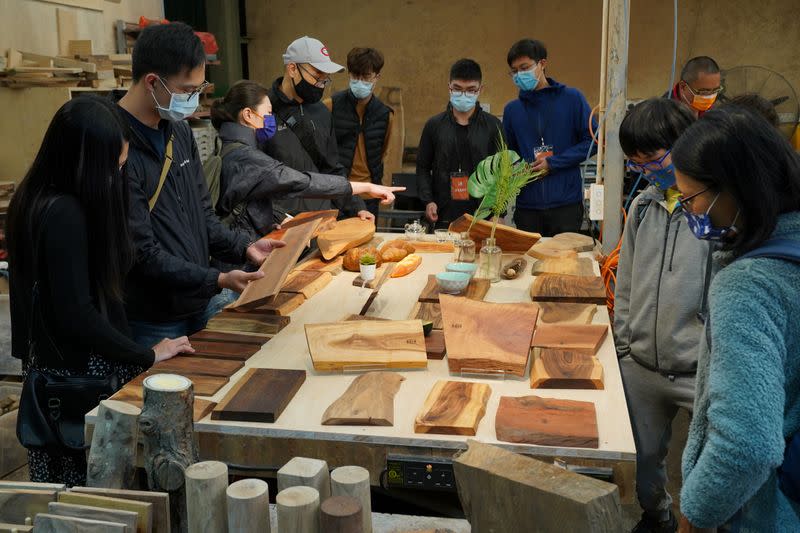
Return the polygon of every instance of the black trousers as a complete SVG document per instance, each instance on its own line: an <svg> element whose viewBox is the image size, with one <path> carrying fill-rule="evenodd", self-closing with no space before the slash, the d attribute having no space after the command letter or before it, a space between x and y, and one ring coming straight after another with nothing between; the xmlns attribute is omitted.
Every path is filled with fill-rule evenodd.
<svg viewBox="0 0 800 533"><path fill-rule="evenodd" d="M579 232L583 219L583 207L582 202L544 210L525 209L517 208L514 214L514 221L517 228L524 231L540 233L544 237L551 237L557 234L567 232Z"/></svg>

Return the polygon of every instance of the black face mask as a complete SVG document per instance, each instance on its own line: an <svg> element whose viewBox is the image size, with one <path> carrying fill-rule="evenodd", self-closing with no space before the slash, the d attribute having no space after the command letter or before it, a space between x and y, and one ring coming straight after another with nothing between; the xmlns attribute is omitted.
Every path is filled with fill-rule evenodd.
<svg viewBox="0 0 800 533"><path fill-rule="evenodd" d="M324 89L308 83L302 75L299 83L295 83L292 78L292 82L296 93L302 99L304 103L310 104L318 102L322 99Z"/></svg>

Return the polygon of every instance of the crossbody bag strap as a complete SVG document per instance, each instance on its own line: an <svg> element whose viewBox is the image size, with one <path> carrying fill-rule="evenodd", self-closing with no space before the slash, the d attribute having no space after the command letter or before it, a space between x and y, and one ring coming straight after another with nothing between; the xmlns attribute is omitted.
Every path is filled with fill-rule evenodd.
<svg viewBox="0 0 800 533"><path fill-rule="evenodd" d="M166 145L165 156L157 188L155 192L149 201L149 211L152 212L158 200L169 172L173 159L173 148L174 134L171 134L169 139Z"/></svg>

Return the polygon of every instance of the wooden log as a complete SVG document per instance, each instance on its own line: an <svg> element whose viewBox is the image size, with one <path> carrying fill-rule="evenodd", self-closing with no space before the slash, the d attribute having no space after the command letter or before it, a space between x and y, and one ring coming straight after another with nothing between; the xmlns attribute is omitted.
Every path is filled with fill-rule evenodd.
<svg viewBox="0 0 800 533"><path fill-rule="evenodd" d="M322 425L359 425L392 426L394 421L394 398L404 377L397 373L391 372L369 372L356 377L345 392L327 408L322 417Z"/></svg>
<svg viewBox="0 0 800 533"><path fill-rule="evenodd" d="M125 489L133 487L136 466L138 439L138 418L141 413L140 409L130 404L114 400L105 400L100 402L88 459L87 476L87 485L91 487L103 487Z"/></svg>
<svg viewBox="0 0 800 533"><path fill-rule="evenodd" d="M318 491L312 487L302 486L293 486L279 492L276 497L278 530L282 532L301 533L320 533L319 525L320 497Z"/></svg>
<svg viewBox="0 0 800 533"><path fill-rule="evenodd" d="M79 487L71 487L70 492L94 495L100 495L118 499L129 500L139 503L147 503L151 504L153 533L170 533L170 511L169 494L162 492L158 492L134 490L124 490L101 488Z"/></svg>
<svg viewBox="0 0 800 533"><path fill-rule="evenodd" d="M126 528L126 533L136 533L138 516L136 512L124 510L118 510L58 502L50 502L48 509L50 514L61 516L68 516L78 518L125 524Z"/></svg>
<svg viewBox="0 0 800 533"><path fill-rule="evenodd" d="M322 503L320 507L320 523L321 531L325 533L361 533L364 531L362 518L363 512L360 502L355 498L348 496L333 496Z"/></svg>
<svg viewBox="0 0 800 533"><path fill-rule="evenodd" d="M188 525L188 530L193 533L225 533L227 528L226 491L228 487L228 469L226 464L218 461L204 461L189 466L185 472L186 494L186 505Z"/></svg>
<svg viewBox="0 0 800 533"><path fill-rule="evenodd" d="M331 494L331 486L328 466L326 461L317 459L301 457L295 457L285 464L277 473L278 486L278 490L282 491L288 488L296 486L305 486L314 488L318 493L320 499L327 499Z"/></svg>
<svg viewBox="0 0 800 533"><path fill-rule="evenodd" d="M137 514L136 533L151 533L153 520L153 504L146 502L129 500L92 494L65 491L58 494L58 502L63 503L115 510L120 510L133 512Z"/></svg>
<svg viewBox="0 0 800 533"><path fill-rule="evenodd" d="M122 523L115 523L104 521L85 519L68 516L62 516L45 513L39 513L34 520L34 526L36 533L126 533L126 525Z"/></svg>
<svg viewBox="0 0 800 533"><path fill-rule="evenodd" d="M228 525L228 533L270 533L269 487L267 483L259 479L243 479L232 484L226 489L227 501Z"/></svg>
<svg viewBox="0 0 800 533"><path fill-rule="evenodd" d="M170 493L170 506L171 526L173 532L188 532L186 517L185 469L199 460L197 438L193 430L193 386L190 380L174 374L157 374L144 379L144 400L142 412L139 421L143 444L143 462L150 490Z"/></svg>
<svg viewBox="0 0 800 533"><path fill-rule="evenodd" d="M360 504L362 511L362 529L363 533L372 533L372 518L371 501L370 478L368 469L358 466L345 466L334 469L331 473L331 487L333 496L348 496L356 499Z"/></svg>
<svg viewBox="0 0 800 533"><path fill-rule="evenodd" d="M454 472L460 500L473 531L522 532L530 533L563 532L610 533L623 531L623 522L617 485L584 476L532 458L510 452L498 447L470 440L467 450L454 458ZM491 487L491 504L487 504L487 487Z"/></svg>

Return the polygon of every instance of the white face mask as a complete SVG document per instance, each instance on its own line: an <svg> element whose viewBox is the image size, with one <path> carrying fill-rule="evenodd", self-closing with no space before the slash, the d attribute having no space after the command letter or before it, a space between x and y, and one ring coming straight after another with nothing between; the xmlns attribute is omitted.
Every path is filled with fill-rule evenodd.
<svg viewBox="0 0 800 533"><path fill-rule="evenodd" d="M182 94L174 93L169 90L163 81L159 76L159 80L164 88L170 95L170 103L168 108L161 107L155 97L154 92L151 93L156 105L156 109L162 119L173 121L180 121L192 115L198 107L199 101L199 92L196 91L192 93Z"/></svg>

